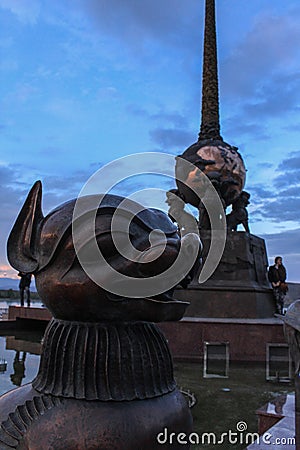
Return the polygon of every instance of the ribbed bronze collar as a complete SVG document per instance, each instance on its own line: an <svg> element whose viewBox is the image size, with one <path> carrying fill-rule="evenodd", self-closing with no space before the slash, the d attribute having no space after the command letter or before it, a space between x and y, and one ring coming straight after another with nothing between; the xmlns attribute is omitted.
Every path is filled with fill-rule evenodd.
<svg viewBox="0 0 300 450"><path fill-rule="evenodd" d="M48 326L44 338L42 355L38 374L32 384L37 391L46 394L67 398L108 401L124 401L151 398L170 392L175 388L172 361L165 337L153 323L143 322L113 323L96 323L74 322L52 319Z"/></svg>

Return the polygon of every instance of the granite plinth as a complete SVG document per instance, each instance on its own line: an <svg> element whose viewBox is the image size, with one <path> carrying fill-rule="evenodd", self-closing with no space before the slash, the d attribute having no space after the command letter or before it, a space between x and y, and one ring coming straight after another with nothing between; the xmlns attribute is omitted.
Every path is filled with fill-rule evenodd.
<svg viewBox="0 0 300 450"><path fill-rule="evenodd" d="M166 322L158 325L163 331L167 338L173 357L178 360L193 361L202 361L204 354L204 347L203 342L229 342L229 353L230 361L261 362L266 362L266 349L267 343L275 343L285 344L282 321L277 318L262 319L202 318L187 317L176 323Z"/></svg>
<svg viewBox="0 0 300 450"><path fill-rule="evenodd" d="M175 294L178 299L190 302L190 306L186 310L186 317L242 318L265 318L272 317L275 311L275 304L272 291L267 276L268 263L264 239L245 232L228 232L224 251L220 262L212 276L204 284L198 284L196 277L186 289L177 288ZM203 245L203 265L207 259L211 242L211 235L209 231L201 231L201 238Z"/></svg>
<svg viewBox="0 0 300 450"><path fill-rule="evenodd" d="M206 284L200 285L191 284L187 289L176 288L175 296L177 299L190 302L190 306L186 309L185 317L202 317L225 318L271 318L275 312L275 304L271 288L266 289L262 289L258 287L230 285L224 283L223 286L216 285L210 286Z"/></svg>

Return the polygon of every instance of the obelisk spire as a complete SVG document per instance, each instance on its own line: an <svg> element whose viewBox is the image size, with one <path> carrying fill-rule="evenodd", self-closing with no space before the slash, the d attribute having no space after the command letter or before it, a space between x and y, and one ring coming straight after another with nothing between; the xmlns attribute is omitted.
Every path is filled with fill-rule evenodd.
<svg viewBox="0 0 300 450"><path fill-rule="evenodd" d="M217 57L216 25L215 12L215 0L205 0L205 24L204 41L203 64L202 93L202 101L201 126L199 136L199 140L213 139L218 140L222 140L220 133L219 108L218 76Z"/></svg>

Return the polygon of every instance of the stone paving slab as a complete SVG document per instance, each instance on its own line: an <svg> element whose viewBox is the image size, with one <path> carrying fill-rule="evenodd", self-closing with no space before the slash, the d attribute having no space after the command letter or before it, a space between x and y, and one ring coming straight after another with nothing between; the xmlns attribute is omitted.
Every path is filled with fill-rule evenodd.
<svg viewBox="0 0 300 450"><path fill-rule="evenodd" d="M247 450L258 450L277 449L283 450L285 449L292 450L296 449L295 438L295 398L294 394L287 394L285 403L282 404L281 400L284 396L279 397L276 405L276 400L265 405L257 411L258 417L261 414L267 414L271 416L281 418L278 422L266 431L260 436L259 441L252 444L247 447Z"/></svg>

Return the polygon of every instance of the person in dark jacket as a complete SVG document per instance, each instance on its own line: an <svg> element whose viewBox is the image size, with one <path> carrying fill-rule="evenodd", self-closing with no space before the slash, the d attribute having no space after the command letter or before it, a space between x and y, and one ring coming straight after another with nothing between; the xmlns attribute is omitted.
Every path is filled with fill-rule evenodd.
<svg viewBox="0 0 300 450"><path fill-rule="evenodd" d="M30 273L19 272L17 276L21 277L19 285L20 294L20 298L21 306L24 306L24 292L26 292L27 298L27 306L30 307L30 287L32 274Z"/></svg>
<svg viewBox="0 0 300 450"><path fill-rule="evenodd" d="M275 264L269 267L268 276L269 281L272 285L274 297L276 304L276 312L281 315L283 314L284 298L286 294L287 290L286 280L287 276L286 268L284 266L282 262L282 257L278 256L275 259Z"/></svg>

